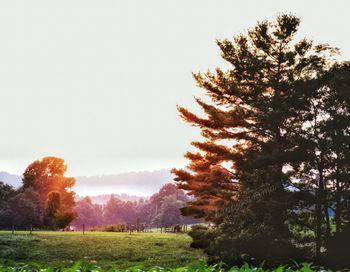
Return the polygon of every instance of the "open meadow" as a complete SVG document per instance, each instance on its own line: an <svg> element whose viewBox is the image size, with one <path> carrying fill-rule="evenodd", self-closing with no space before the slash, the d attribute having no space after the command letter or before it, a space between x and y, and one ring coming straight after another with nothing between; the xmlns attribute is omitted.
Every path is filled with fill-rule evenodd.
<svg viewBox="0 0 350 272"><path fill-rule="evenodd" d="M35 0L0 1L0 76L0 102L0 272L335 272L350 271L350 50L349 21L350 0L324 1L263 1L259 0L237 1L165 0L135 1L109 0L105 1L67 0L59 1Z"/></svg>
<svg viewBox="0 0 350 272"><path fill-rule="evenodd" d="M84 236L81 232L67 232L41 231L35 232L31 235L27 232L17 232L13 235L7 231L0 231L0 262L5 263L9 265L13 263L34 263L43 266L69 266L73 263L79 261L90 263L96 263L106 269L113 267L120 269L136 266L142 266L146 268L155 266L170 267L177 267L184 266L196 263L205 257L201 251L190 248L191 238L185 234L155 233L130 233L86 232Z"/></svg>

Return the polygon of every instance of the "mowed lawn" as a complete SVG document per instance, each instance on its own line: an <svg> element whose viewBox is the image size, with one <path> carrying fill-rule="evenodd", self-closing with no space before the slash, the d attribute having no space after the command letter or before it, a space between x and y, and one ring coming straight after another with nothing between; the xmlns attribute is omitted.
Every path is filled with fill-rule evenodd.
<svg viewBox="0 0 350 272"><path fill-rule="evenodd" d="M0 261L8 263L34 263L42 265L71 265L72 262L80 261L96 263L106 268L110 267L125 268L137 265L141 265L146 268L155 266L172 267L177 267L195 263L200 259L205 259L203 252L190 247L191 239L187 234L158 233L130 233L87 232L83 236L81 232L35 232L31 235L26 232L16 232L13 236L10 232L0 231Z"/></svg>

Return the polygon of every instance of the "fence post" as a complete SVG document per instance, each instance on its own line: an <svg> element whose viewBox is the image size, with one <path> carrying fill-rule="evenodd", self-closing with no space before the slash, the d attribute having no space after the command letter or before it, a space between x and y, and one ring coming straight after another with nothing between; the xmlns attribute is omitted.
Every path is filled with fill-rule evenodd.
<svg viewBox="0 0 350 272"><path fill-rule="evenodd" d="M136 223L136 231L139 232L140 230L140 218L137 218Z"/></svg>
<svg viewBox="0 0 350 272"><path fill-rule="evenodd" d="M12 224L12 234L14 234L14 230L15 230L14 224Z"/></svg>
<svg viewBox="0 0 350 272"><path fill-rule="evenodd" d="M30 224L30 235L32 235L32 232L33 228L32 224Z"/></svg>
<svg viewBox="0 0 350 272"><path fill-rule="evenodd" d="M83 223L83 235L85 235L85 225Z"/></svg>

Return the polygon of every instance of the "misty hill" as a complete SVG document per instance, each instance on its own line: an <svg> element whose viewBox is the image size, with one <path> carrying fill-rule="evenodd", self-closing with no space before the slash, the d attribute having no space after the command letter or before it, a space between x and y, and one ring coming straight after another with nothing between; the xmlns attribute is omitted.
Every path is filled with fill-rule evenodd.
<svg viewBox="0 0 350 272"><path fill-rule="evenodd" d="M132 172L115 175L108 175L85 177L76 177L76 184L73 189L77 192L78 195L86 196L87 195L91 196L95 195L125 194L139 196L149 196L158 191L165 184L173 181L174 176L170 173L170 169L161 169L163 170L151 171Z"/></svg>
<svg viewBox="0 0 350 272"><path fill-rule="evenodd" d="M100 195L108 195L108 199L111 194L115 194L126 200L138 200L135 198L142 196L149 196L156 192L165 184L173 181L174 176L170 173L170 169L161 169L163 170L150 171L131 172L113 175L90 176L88 177L84 176L76 177L76 184L72 189L80 196L96 196L96 203L103 202L105 197ZM8 173L6 172L0 172L0 180L17 188L22 184L22 176ZM129 195L129 199L125 195Z"/></svg>
<svg viewBox="0 0 350 272"><path fill-rule="evenodd" d="M90 198L94 204L106 204L110 198L112 194L104 194L106 195L102 195L90 196ZM138 201L143 197L133 195L123 194L113 194L114 196L122 201L128 201L135 202L133 201ZM77 196L77 200L80 200L84 198L83 196ZM147 196L146 198L144 197L143 199L147 199Z"/></svg>
<svg viewBox="0 0 350 272"><path fill-rule="evenodd" d="M22 183L22 176L14 174L10 174L6 172L0 172L0 181L4 181L3 182L8 184L16 188L20 187Z"/></svg>

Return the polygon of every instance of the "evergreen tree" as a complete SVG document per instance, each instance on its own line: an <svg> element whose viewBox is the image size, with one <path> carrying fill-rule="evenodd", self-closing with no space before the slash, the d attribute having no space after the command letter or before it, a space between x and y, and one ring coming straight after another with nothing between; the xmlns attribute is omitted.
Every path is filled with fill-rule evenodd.
<svg viewBox="0 0 350 272"><path fill-rule="evenodd" d="M318 151L318 180L316 196L316 254L317 261L322 257L322 248L327 248L327 262L337 268L349 267L350 263L345 256L350 249L348 242L350 233L350 224L349 219L350 171L350 65L345 63L337 65L328 73L322 78L324 85L322 89L322 96L318 103L317 107L322 109L323 113L320 117L314 124L318 124L318 133L317 142L313 137L314 145ZM332 233L331 225L332 221L335 225L335 233ZM335 215L331 218L330 213Z"/></svg>
<svg viewBox="0 0 350 272"><path fill-rule="evenodd" d="M292 165L301 165L306 154L300 140L300 134L303 130L312 100L322 84L318 79L319 75L327 71L332 63L330 56L337 51L326 44L316 44L306 39L294 41L301 20L292 15L285 14L278 17L276 22L260 22L245 35L237 35L233 41L225 40L217 42L223 58L231 65L227 72L217 68L215 73L194 74L195 80L211 99L211 104L197 98L196 101L206 114L205 118L197 116L185 108L179 107L180 112L185 121L199 127L206 141L191 143L200 151L196 153L188 152L185 156L191 161L187 169L174 170L178 187L187 191L197 199L189 204L185 213L194 215L216 222L219 226L217 235L222 236L222 243L232 242L225 246L217 240L212 245L212 253L220 255L228 262L239 259L241 253L246 253L258 258L277 261L286 261L293 253L293 248L290 243L292 237L287 223L289 211L294 209L293 194L290 188L293 178L286 169Z"/></svg>
<svg viewBox="0 0 350 272"><path fill-rule="evenodd" d="M332 218L330 214L334 214L334 221L337 235L343 226L347 224L346 216L348 209L346 205L346 197L349 192L349 162L350 155L349 150L350 138L349 134L350 128L349 100L350 90L350 72L349 65L340 64L334 66L331 70L319 77L319 86L311 98L309 111L303 114L304 124L298 137L294 140L298 142L304 153L301 161L292 165L292 170L288 173L294 178L292 185L297 192L295 195L298 205L291 213L291 222L295 228L296 232L315 233L315 253L316 261L320 263L322 250L332 235ZM303 234L304 241L298 242L307 242ZM313 236L309 235L308 240Z"/></svg>
<svg viewBox="0 0 350 272"><path fill-rule="evenodd" d="M327 118L325 119L324 130L325 137L328 139L327 149L329 150L328 163L328 182L326 185L327 190L331 192L328 200L325 204L325 210L330 209L334 211L334 221L336 228L336 233L339 234L346 225L350 224L350 219L349 215L350 209L349 203L350 183L350 64L346 63L335 67L326 76L328 94L325 98L325 107L327 110Z"/></svg>

